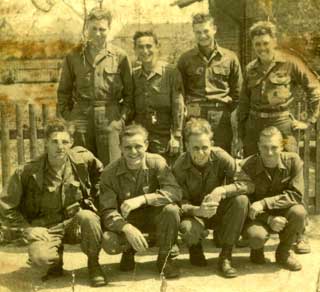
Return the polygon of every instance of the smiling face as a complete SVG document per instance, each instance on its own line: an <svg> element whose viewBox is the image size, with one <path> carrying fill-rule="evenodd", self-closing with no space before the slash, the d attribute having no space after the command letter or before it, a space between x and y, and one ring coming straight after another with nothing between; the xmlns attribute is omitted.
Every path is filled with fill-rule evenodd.
<svg viewBox="0 0 320 292"><path fill-rule="evenodd" d="M87 25L87 29L88 41L92 43L95 46L100 47L104 45L107 39L107 36L110 29L108 20L104 19L96 20L98 19L93 19L88 21Z"/></svg>
<svg viewBox="0 0 320 292"><path fill-rule="evenodd" d="M148 148L148 143L145 139L145 136L141 134L136 134L132 136L124 136L122 139L120 147L124 158L129 169L139 169L141 166L143 162L147 148Z"/></svg>
<svg viewBox="0 0 320 292"><path fill-rule="evenodd" d="M262 136L259 140L258 144L259 152L263 162L264 166L270 168L274 168L278 165L280 157L280 153L282 152L283 148L283 142L282 138L278 135L271 135L273 136L266 137Z"/></svg>
<svg viewBox="0 0 320 292"><path fill-rule="evenodd" d="M194 134L190 135L186 144L187 150L190 154L192 160L194 164L200 166L204 166L209 160L211 149L211 143L210 136L204 133L200 134Z"/></svg>
<svg viewBox="0 0 320 292"><path fill-rule="evenodd" d="M49 162L50 161L54 162L58 162L64 160L65 160L66 157L68 152L72 146L73 142L73 140L68 132L53 132L50 136L46 141L46 148L48 155Z"/></svg>
<svg viewBox="0 0 320 292"><path fill-rule="evenodd" d="M193 24L193 30L195 38L196 41L198 45L204 47L210 46L213 44L215 37L214 39L216 32L216 26L211 22L213 21L205 21L207 22Z"/></svg>
<svg viewBox="0 0 320 292"><path fill-rule="evenodd" d="M135 47L135 52L138 59L139 60L144 64L151 63L157 58L159 51L159 45L157 44L152 36L142 36L136 40Z"/></svg>
<svg viewBox="0 0 320 292"><path fill-rule="evenodd" d="M269 63L268 62L272 61L273 57L274 57L277 43L275 38L272 37L268 34L264 34L262 35L254 36L252 40L252 44L256 54L261 61Z"/></svg>

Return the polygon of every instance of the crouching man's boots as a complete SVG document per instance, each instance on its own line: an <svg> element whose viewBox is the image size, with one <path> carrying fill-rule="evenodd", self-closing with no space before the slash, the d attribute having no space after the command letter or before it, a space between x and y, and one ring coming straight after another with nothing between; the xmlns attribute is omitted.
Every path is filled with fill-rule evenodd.
<svg viewBox="0 0 320 292"><path fill-rule="evenodd" d="M199 242L199 243L190 247L189 248L189 259L191 264L200 267L207 266L207 261L204 254L201 242Z"/></svg>
<svg viewBox="0 0 320 292"><path fill-rule="evenodd" d="M128 250L123 252L122 255L120 263L120 270L125 272L132 271L134 270L135 266L135 257L134 259L135 254L135 250L131 248Z"/></svg>
<svg viewBox="0 0 320 292"><path fill-rule="evenodd" d="M176 278L180 276L180 270L175 261L173 261L171 257L166 255L159 255L157 261L157 266L159 273L164 275L166 279L175 278Z"/></svg>
<svg viewBox="0 0 320 292"><path fill-rule="evenodd" d="M88 269L90 282L92 287L98 287L107 285L107 281L100 265L98 261L98 258L88 258Z"/></svg>
<svg viewBox="0 0 320 292"><path fill-rule="evenodd" d="M219 256L218 267L219 270L225 278L233 278L238 276L238 274L237 270L233 267L232 266L232 247L223 247Z"/></svg>

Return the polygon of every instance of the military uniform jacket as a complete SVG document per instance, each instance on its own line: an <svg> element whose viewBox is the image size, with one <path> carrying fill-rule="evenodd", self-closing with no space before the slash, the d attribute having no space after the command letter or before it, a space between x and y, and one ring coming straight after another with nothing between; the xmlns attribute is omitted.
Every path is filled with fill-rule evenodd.
<svg viewBox="0 0 320 292"><path fill-rule="evenodd" d="M130 62L126 54L121 49L110 44L107 44L107 47L98 54L93 64L88 61L88 46L80 46L65 58L63 65L58 91L58 111L65 119L69 120L74 104L79 104L84 103L83 107L87 107L90 103L101 102L107 106L110 104L116 105L123 101L123 105L121 111L124 118L129 114L132 107L132 70Z"/></svg>
<svg viewBox="0 0 320 292"><path fill-rule="evenodd" d="M241 169L236 176L235 180L246 185L249 191L249 198L251 202L259 201L264 205L265 209L270 210L285 209L297 204L302 204L304 192L303 163L298 154L291 152L281 152L279 163L272 178L264 166L261 158L258 154L250 156L241 162Z"/></svg>
<svg viewBox="0 0 320 292"><path fill-rule="evenodd" d="M44 182L45 172L47 168L47 155L45 154L36 159L27 163L23 166L19 167L11 177L8 183L1 194L0 203L0 211L10 225L25 227L28 226L46 226L59 223L64 220L63 215L53 218L47 217L39 218L43 204L47 206L51 201L43 202L44 198L44 193L51 193L50 186L47 186L48 189L44 189ZM98 193L98 180L103 168L102 163L92 155L93 154L82 147L76 146L69 151L68 157L73 173L73 180L63 183L63 194L61 194L62 208L65 208L74 203L86 198L94 200Z"/></svg>
<svg viewBox="0 0 320 292"><path fill-rule="evenodd" d="M256 59L247 65L245 75L244 82L240 98L238 110L238 117L240 136L244 136L245 123L251 110L259 112L276 112L288 110L290 105L296 96L297 85L302 86L306 93L308 98L310 114L308 120L313 123L316 122L319 114L320 100L320 84L315 74L309 69L305 63L295 56L277 50L275 57L268 70L264 71L260 60Z"/></svg>
<svg viewBox="0 0 320 292"><path fill-rule="evenodd" d="M145 160L136 177L132 175L130 171L127 167L123 157L109 164L104 170L101 176L99 202L100 214L102 219L102 223L105 228L111 231L120 232L122 228L127 222L122 216L120 210L121 205L125 200L139 196L144 194L147 201L147 205L156 206L162 206L171 203L181 201L181 190L166 162L164 158L158 154L146 153Z"/></svg>
<svg viewBox="0 0 320 292"><path fill-rule="evenodd" d="M181 136L182 127L184 115L184 104L182 92L183 88L181 77L179 72L174 66L162 61L158 61L153 72L148 76L145 75L142 66L135 68L133 71L134 90L133 90L135 114L134 118L136 122L143 125L151 133L169 136L171 132L176 136Z"/></svg>

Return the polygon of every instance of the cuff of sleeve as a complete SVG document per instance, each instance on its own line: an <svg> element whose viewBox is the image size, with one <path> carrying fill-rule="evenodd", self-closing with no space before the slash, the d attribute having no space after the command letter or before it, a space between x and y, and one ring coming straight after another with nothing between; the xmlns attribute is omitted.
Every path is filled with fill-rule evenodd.
<svg viewBox="0 0 320 292"><path fill-rule="evenodd" d="M182 204L181 209L183 213L184 214L189 215L193 215L192 212L194 210L194 206L190 204L186 203L188 204Z"/></svg>
<svg viewBox="0 0 320 292"><path fill-rule="evenodd" d="M182 136L182 130L174 130L173 132L173 136L176 137L181 138Z"/></svg>
<svg viewBox="0 0 320 292"><path fill-rule="evenodd" d="M264 210L269 209L273 209L269 207L271 207L271 204L272 200L269 200L272 198L266 198L260 201L260 202L262 205Z"/></svg>
<svg viewBox="0 0 320 292"><path fill-rule="evenodd" d="M230 185L225 185L221 188L223 188L225 192L224 196L227 198L237 194L238 189L235 184L228 184Z"/></svg>
<svg viewBox="0 0 320 292"><path fill-rule="evenodd" d="M112 226L112 231L110 227L110 229L111 231L120 232L122 231L123 226L127 224L128 223L125 219L121 217L122 218L118 218L113 221ZM107 223L106 225L105 223L104 226L108 227Z"/></svg>
<svg viewBox="0 0 320 292"><path fill-rule="evenodd" d="M159 194L155 193L147 193L149 194L144 194L144 197L146 201L146 205L150 206L154 205L154 203L158 200Z"/></svg>

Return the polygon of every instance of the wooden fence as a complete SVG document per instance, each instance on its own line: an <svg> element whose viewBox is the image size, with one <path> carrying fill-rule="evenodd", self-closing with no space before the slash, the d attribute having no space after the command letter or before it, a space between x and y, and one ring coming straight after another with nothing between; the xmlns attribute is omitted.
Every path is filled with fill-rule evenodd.
<svg viewBox="0 0 320 292"><path fill-rule="evenodd" d="M28 119L24 119L23 115L25 108L20 104L15 105L15 128L10 130L9 117L12 119L13 112L8 110L8 104L1 104L1 155L2 177L2 185L6 184L11 173L12 169L12 164L21 164L25 162L25 140L29 140L29 152L27 156L34 159L43 149L39 149L39 139L44 138L44 128L46 127L48 119L48 105L43 104L41 108L41 124L36 115L35 105L29 104L27 112L28 114ZM300 154L304 161L305 191L305 200L308 204L308 208L311 213L320 213L320 119L314 128L306 130L303 135L299 133L298 137L300 149ZM17 157L17 161L12 161L10 145L10 140L15 140L16 144ZM25 126L24 121L29 120L29 125ZM298 104L298 114L300 115L301 108Z"/></svg>

